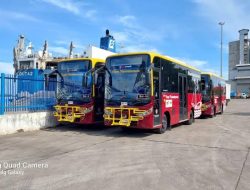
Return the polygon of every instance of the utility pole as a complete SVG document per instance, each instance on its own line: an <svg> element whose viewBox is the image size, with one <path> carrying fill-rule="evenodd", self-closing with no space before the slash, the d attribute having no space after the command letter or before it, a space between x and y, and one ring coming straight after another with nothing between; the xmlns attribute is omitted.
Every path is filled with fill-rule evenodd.
<svg viewBox="0 0 250 190"><path fill-rule="evenodd" d="M218 23L221 27L221 51L220 55L221 53L220 58L220 75L222 78L222 72L223 58L223 24L224 26L225 22L220 22Z"/></svg>

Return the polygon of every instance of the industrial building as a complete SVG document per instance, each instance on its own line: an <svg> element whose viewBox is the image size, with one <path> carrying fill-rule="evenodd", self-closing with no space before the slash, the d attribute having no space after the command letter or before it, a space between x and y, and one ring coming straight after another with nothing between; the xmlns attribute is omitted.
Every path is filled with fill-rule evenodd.
<svg viewBox="0 0 250 190"><path fill-rule="evenodd" d="M243 29L239 31L239 40L231 42L229 42L229 82L231 85L231 90L232 94L239 96L242 93L250 94L250 40L248 37L249 30L247 29Z"/></svg>

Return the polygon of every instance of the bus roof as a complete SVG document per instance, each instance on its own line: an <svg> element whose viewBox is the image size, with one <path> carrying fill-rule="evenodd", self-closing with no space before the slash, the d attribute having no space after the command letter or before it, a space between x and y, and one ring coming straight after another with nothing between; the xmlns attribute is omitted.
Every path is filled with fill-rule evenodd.
<svg viewBox="0 0 250 190"><path fill-rule="evenodd" d="M151 63L153 62L152 58L156 56L162 58L173 62L177 64L196 71L199 72L200 72L202 71L198 69L185 63L185 62L178 60L169 56L163 55L153 52L134 52L132 53L121 53L109 56L107 57L109 58L114 57L125 56L132 55L136 55L145 54L150 55L151 59Z"/></svg>
<svg viewBox="0 0 250 190"><path fill-rule="evenodd" d="M200 74L205 75L209 75L211 78L211 76L222 79L222 80L226 80L225 79L221 77L216 74L209 72L203 72Z"/></svg>
<svg viewBox="0 0 250 190"><path fill-rule="evenodd" d="M62 59L58 62L66 62L71 61L84 60L88 60L96 62L103 62L104 64L105 60L97 58L64 58L66 59Z"/></svg>

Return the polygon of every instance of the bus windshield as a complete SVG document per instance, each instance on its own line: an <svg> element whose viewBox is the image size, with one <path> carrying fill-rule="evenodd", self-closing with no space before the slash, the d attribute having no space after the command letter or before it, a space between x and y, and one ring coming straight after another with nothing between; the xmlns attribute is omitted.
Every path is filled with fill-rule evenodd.
<svg viewBox="0 0 250 190"><path fill-rule="evenodd" d="M110 71L106 73L105 88L105 98L106 104L111 105L144 105L150 102L150 76L149 72L150 64L150 60L149 55L131 55L127 56L122 56L109 58L107 61L107 69ZM109 80L111 76L112 80Z"/></svg>
<svg viewBox="0 0 250 190"><path fill-rule="evenodd" d="M201 85L202 99L204 103L210 101L211 97L211 92L212 88L209 75L202 75L201 78Z"/></svg>
<svg viewBox="0 0 250 190"><path fill-rule="evenodd" d="M92 82L92 76L88 74L88 78L87 87L83 88L83 78L85 75L85 73L91 69L91 65L90 61L86 60L77 60L75 61L70 61L60 62L58 65L58 70L61 74L62 75L64 80L64 84L59 87L57 97L58 95L58 101L61 103L68 103L68 101L72 101L77 104L80 103L87 103L91 101L91 94L92 90L91 86Z"/></svg>
<svg viewBox="0 0 250 190"><path fill-rule="evenodd" d="M61 73L64 72L85 72L89 70L90 68L90 61L86 60L73 60L75 61L70 61L60 62L58 65L58 69Z"/></svg>

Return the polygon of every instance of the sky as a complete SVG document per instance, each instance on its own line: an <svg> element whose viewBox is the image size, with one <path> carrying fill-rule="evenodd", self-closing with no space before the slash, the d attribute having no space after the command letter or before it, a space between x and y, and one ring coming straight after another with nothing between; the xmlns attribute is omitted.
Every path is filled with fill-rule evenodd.
<svg viewBox="0 0 250 190"><path fill-rule="evenodd" d="M35 50L41 50L45 40L47 40L49 45L49 52L56 56L67 55L70 43L72 40L76 48L75 51L82 53L87 45L92 45L99 46L100 37L105 36L105 30L109 29L111 34L117 40L117 52L149 51L153 51L179 59L202 70L220 74L220 51L221 29L218 23L222 21L226 23L223 28L223 76L228 79L228 43L239 38L239 30L245 28L250 29L250 0L156 0L152 1L136 0L24 0L1 0L0 7L0 72L13 73L13 47L16 45L19 34L23 34L28 42L31 41Z"/></svg>

